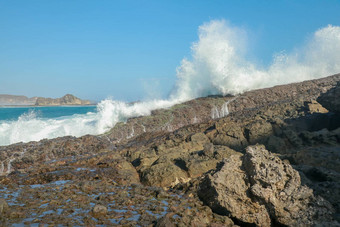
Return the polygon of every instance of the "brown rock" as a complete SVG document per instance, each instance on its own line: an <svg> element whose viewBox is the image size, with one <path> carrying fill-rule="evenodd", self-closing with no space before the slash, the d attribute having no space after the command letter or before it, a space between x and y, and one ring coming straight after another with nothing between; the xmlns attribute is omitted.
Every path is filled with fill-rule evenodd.
<svg viewBox="0 0 340 227"><path fill-rule="evenodd" d="M201 199L215 212L219 214L226 215L230 214L233 217L243 222L250 223L254 223L258 225L269 226L270 224L270 218L265 206L251 199L246 195L249 188L246 173L241 170L242 162L240 155L234 155L224 161L224 164L221 169L212 174L208 174L204 179L200 185L199 191L198 193Z"/></svg>
<svg viewBox="0 0 340 227"><path fill-rule="evenodd" d="M312 101L307 103L307 107L308 107L310 113L328 113L328 110L321 105L316 100L312 100Z"/></svg>
<svg viewBox="0 0 340 227"><path fill-rule="evenodd" d="M157 221L156 227L176 227L176 226L173 220L172 221L172 216L175 214L171 213L168 213Z"/></svg>
<svg viewBox="0 0 340 227"><path fill-rule="evenodd" d="M108 211L106 207L102 205L97 204L97 205L94 206L92 210L93 217L94 216L101 216L106 215Z"/></svg>
<svg viewBox="0 0 340 227"><path fill-rule="evenodd" d="M312 190L306 186L302 186L299 174L289 164L282 161L277 157L265 150L264 146L247 146L246 153L243 157L233 156L224 161L222 168L206 176L200 185L199 194L203 201L213 209L217 213L226 215L229 214L233 217L243 222L256 224L262 226L268 226L272 224L271 219L275 223L292 226L296 226L302 223L309 225L322 224L332 219L333 208L329 203L320 197L315 197Z"/></svg>
<svg viewBox="0 0 340 227"><path fill-rule="evenodd" d="M0 198L0 215L1 215L9 209L9 206L6 200L2 198Z"/></svg>

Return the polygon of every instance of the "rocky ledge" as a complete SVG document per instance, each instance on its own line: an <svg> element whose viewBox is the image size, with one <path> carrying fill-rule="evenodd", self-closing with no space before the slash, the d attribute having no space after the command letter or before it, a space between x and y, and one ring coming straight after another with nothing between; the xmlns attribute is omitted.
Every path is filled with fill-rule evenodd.
<svg viewBox="0 0 340 227"><path fill-rule="evenodd" d="M38 97L36 100L35 105L38 106L50 106L69 105L90 105L91 103L90 101L86 100L82 100L70 94L66 94L66 95L60 98L55 98L57 99Z"/></svg>
<svg viewBox="0 0 340 227"><path fill-rule="evenodd" d="M340 114L338 106L340 74L327 78L247 92L235 97L210 97L193 100L167 109L154 111L151 116L130 119L124 124L118 124L109 132L101 136L66 137L0 147L0 225L25 224L78 225L155 226L328 226L340 226Z"/></svg>

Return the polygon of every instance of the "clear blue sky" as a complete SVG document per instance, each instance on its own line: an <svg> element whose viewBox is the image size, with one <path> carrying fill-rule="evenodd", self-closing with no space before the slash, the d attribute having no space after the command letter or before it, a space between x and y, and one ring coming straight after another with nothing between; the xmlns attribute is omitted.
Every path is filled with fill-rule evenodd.
<svg viewBox="0 0 340 227"><path fill-rule="evenodd" d="M145 90L156 87L162 96L166 96L175 83L176 70L184 56L190 58L190 45L198 39L197 30L200 25L213 19L225 19L233 25L246 29L250 33L251 47L250 53L259 64L265 65L270 62L274 53L284 50L291 50L305 41L306 37L316 30L329 24L340 26L340 0L270 1L209 0L204 1L194 0L151 1L109 0L0 0L0 93L19 94L29 96L59 97L69 92L79 97L98 101L111 95L115 99L130 101L141 99L146 96Z"/></svg>

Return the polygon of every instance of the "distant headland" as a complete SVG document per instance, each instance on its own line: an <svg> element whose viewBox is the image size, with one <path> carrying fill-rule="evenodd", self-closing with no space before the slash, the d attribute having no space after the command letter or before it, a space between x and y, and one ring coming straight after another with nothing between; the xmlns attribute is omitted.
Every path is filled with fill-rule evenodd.
<svg viewBox="0 0 340 227"><path fill-rule="evenodd" d="M72 105L88 105L95 104L88 100L83 100L71 94L67 94L60 98L58 98L52 99L54 98L35 97L29 98L25 96L20 95L16 95L0 94L0 105L11 106L23 106L21 105L30 106L51 106Z"/></svg>

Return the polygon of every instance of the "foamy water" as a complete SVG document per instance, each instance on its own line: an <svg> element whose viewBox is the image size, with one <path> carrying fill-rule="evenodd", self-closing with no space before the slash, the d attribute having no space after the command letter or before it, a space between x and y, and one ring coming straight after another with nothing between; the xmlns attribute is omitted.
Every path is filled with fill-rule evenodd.
<svg viewBox="0 0 340 227"><path fill-rule="evenodd" d="M37 141L44 138L53 138L68 135L79 136L87 134L101 134L113 127L118 121L125 121L131 117L149 115L153 109L166 108L178 103L198 97L214 94L237 94L248 90L324 77L340 72L340 27L329 25L316 31L303 46L290 53L280 54L275 54L271 65L263 68L247 60L247 52L246 31L231 26L223 20L214 20L199 27L199 40L191 45L192 55L190 59L183 59L177 70L177 81L172 93L167 100L154 100L129 104L109 99L101 101L98 105L96 113L91 113L76 115L59 119L39 119L34 112L20 116L18 120L12 121L4 121L0 123L0 145L6 145L18 142Z"/></svg>

